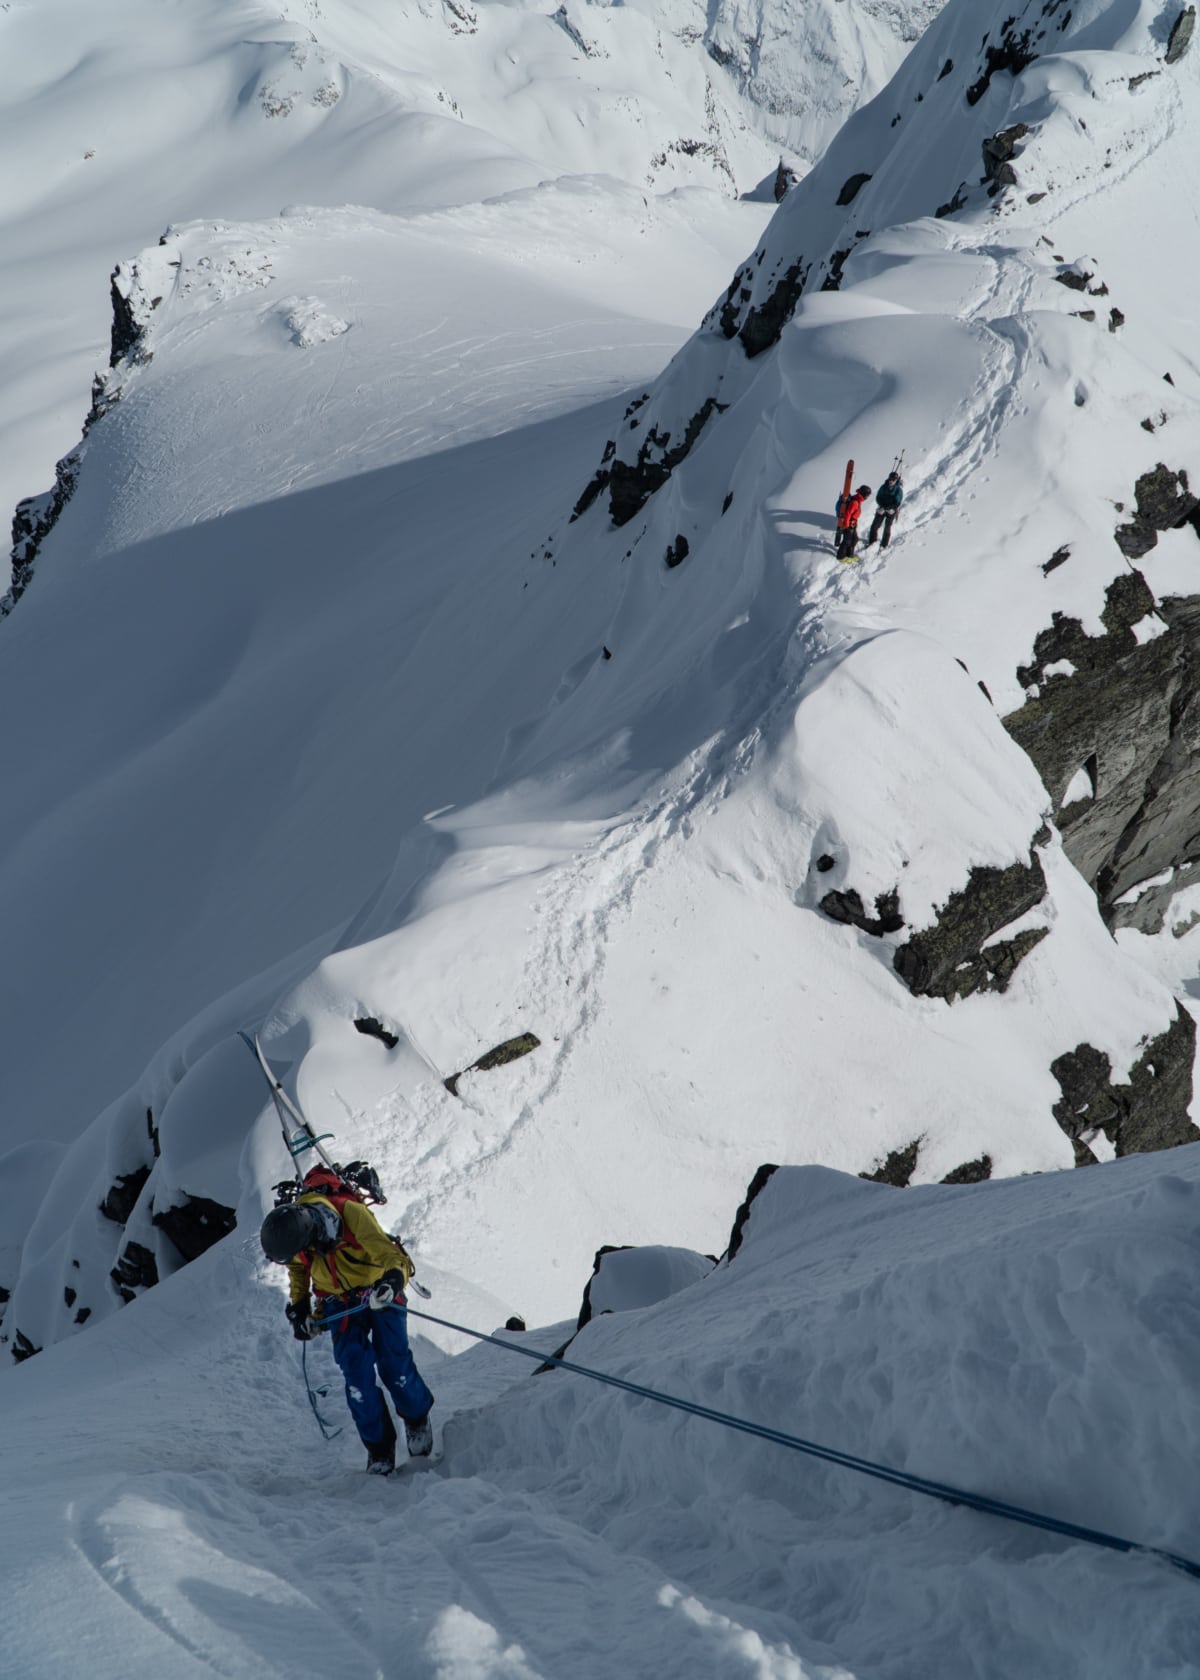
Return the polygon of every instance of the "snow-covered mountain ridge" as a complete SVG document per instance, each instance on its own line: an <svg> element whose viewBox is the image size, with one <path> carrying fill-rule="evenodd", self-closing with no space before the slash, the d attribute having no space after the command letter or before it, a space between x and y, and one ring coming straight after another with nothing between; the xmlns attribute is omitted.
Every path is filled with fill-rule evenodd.
<svg viewBox="0 0 1200 1680"><path fill-rule="evenodd" d="M384 211L475 202L567 174L609 175L650 194L698 184L728 195L770 178L782 151L798 168L822 146L845 114L883 85L935 6L933 0L856 4L852 20L841 0L706 9L690 0L649 0L638 6L464 3L454 0L310 0L284 14L251 0L218 4L123 0L99 9L80 0L45 0L0 11L0 50L13 70L0 91L0 151L13 162L0 183L0 503L9 508L49 485L54 463L78 436L81 400L107 340L105 276L174 221L272 216L288 204L364 204Z"/></svg>
<svg viewBox="0 0 1200 1680"><path fill-rule="evenodd" d="M714 405L694 451L616 534L590 509L542 544L591 431L579 394L619 390L622 347L641 355L645 328L603 309L606 294L678 321L682 241L715 237L709 206L648 203L616 249L590 232L612 189L576 182L390 222L359 212L300 212L270 224L185 227L119 276L147 323L33 588L9 622L5 677L34 709L18 758L8 886L27 984L5 1016L26 1075L17 1111L70 1144L25 1243L5 1333L39 1348L180 1263L163 1222L196 1205L257 1208L261 1179L194 1133L192 1116L216 1101L236 1139L260 1107L232 1028L254 1018L309 1109L346 1116L352 1154L371 1150L406 1194L399 1223L470 1301L528 1222L543 1240L506 1270L507 1304L550 1317L566 1304L545 1252L572 1278L601 1241L664 1238L711 1250L735 1180L766 1159L806 1159L903 1181L1012 1174L1189 1138L1194 1025L1174 996L1192 944L1115 944L1049 816L1081 801L1069 785L1050 793L995 715L1026 698L1014 675L1052 611L1117 638L1118 665L1162 660L1183 635L1145 602L1180 595L1195 537L1169 530L1141 560L1147 595L1102 627L1114 517L1100 491L1119 418L1127 497L1163 444L1127 417L1170 354L1178 375L1152 392L1184 459L1196 434L1187 352L1132 308L1138 273L1121 260L1121 181L1106 182L1104 223L1047 247L1047 199L1008 192L871 236L753 359L716 311L619 436L664 435L706 387ZM1157 171L1187 156L1189 56L1162 73L1157 25L1121 23L1105 53L1099 6L1058 33L1064 56L1030 66L1045 136L1074 132L1078 71L1114 102L1105 149L1122 152L1130 204L1147 197L1134 165L1152 139ZM901 179L903 154L880 113L911 93L915 153L958 159L1032 98L1005 72L976 100L979 64L931 77L974 28L970 6L942 16L880 106L863 111L776 216L755 269L783 266L788 231L873 135ZM852 574L824 554L848 427L862 456L910 441L910 503L897 545ZM49 635L102 696L88 734L72 736L42 674ZM541 1042L528 1059L445 1090L443 1076L525 1031ZM1111 274L1128 316L1118 333L1074 316L1079 291ZM46 969L47 921L89 932L68 976ZM74 1054L58 1065L30 1048L67 1030ZM662 239L677 253L656 291L645 280ZM1096 810L1117 780L1097 742ZM673 1183L673 1231L661 1230L660 1175ZM1028 486L1056 489L1043 532ZM103 650L87 634L100 600L111 630ZM466 347L445 325L483 309ZM1047 701L1073 679L1060 664L1044 679ZM278 1148L266 1118L255 1132L265 1162ZM355 1019L382 1023L389 1045L354 1031ZM569 370L557 400L543 370ZM110 983L115 948L130 979Z"/></svg>

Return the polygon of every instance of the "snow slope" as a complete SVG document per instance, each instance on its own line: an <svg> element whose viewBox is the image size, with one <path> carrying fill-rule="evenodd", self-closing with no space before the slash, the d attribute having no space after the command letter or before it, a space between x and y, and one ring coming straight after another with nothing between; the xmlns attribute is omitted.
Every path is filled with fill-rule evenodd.
<svg viewBox="0 0 1200 1680"><path fill-rule="evenodd" d="M13 70L0 90L0 152L11 162L0 185L0 506L44 490L55 462L77 437L82 392L107 353L106 275L175 220L273 216L286 204L366 204L382 210L473 202L561 175L604 173L655 193L698 183L725 194L750 189L775 169L780 152L812 154L846 113L885 81L934 7L926 0L869 6L851 27L836 0L800 10L774 2L747 15L723 11L710 31L703 7L673 3L633 7L433 3L380 4L380 0L309 0L283 14L253 0L223 5L124 0L98 8L78 0L7 4L0 16L0 52Z"/></svg>
<svg viewBox="0 0 1200 1680"><path fill-rule="evenodd" d="M918 218L860 242L836 291L809 292L777 345L751 361L712 317L617 438L674 431L715 376L727 407L637 518L614 533L599 508L564 524L589 440L611 426L577 406L629 382L650 316L686 307L680 272L718 240L707 199L647 204L611 259L593 220L613 189L558 183L493 204L399 218L313 210L265 224L194 224L138 260L152 358L117 371L125 393L90 433L80 483L9 626L2 680L28 724L9 744L5 889L18 988L5 1015L17 1126L77 1144L37 1213L5 1327L39 1346L77 1329L79 1270L90 1318L117 1305L108 1274L134 1239L168 1272L180 1257L151 1221L185 1195L235 1204L236 1153L198 1149L188 1081L249 1020L343 1155L372 1154L401 1198L395 1216L428 1265L537 1318L561 1316L598 1245L664 1239L715 1252L735 1184L765 1159L815 1161L861 1173L912 1146L917 1181L1070 1165L1052 1063L1082 1043L1106 1053L1118 1081L1175 1018L1172 990L1112 939L1045 819L1048 793L998 720L1038 626L1058 607L1095 623L1114 565L1105 495L1161 448L1133 419L1173 347L1172 437L1186 458L1197 432L1185 357L1121 271L1122 334L1077 319L1045 227L1088 203L1073 100L1082 74L1097 146L1126 137L1125 189L1109 180L1090 244L1102 268L1148 156L1147 195L1191 154L1194 60L1129 87L1162 50L1153 28L1094 8L1061 33L1065 56L1001 79L974 105L933 69L979 20L965 4L943 15L885 99L861 113L770 224L761 288L852 157L900 172L905 154L882 115L911 93L915 152L939 158L923 197L950 193L974 134L1044 101L1043 131L1022 155L1062 174L1048 199L977 196L956 215ZM980 868L1043 871L1046 894L992 939L1042 935L999 995L911 996L892 958ZM850 436L863 452L908 440L910 504L894 548L853 573L828 557L829 501ZM254 1136L253 1196L280 1174L278 1144L245 1072L222 1110L230 1140ZM906 928L874 938L821 912L829 889L899 897ZM492 1046L529 1031L541 1044L526 1060L442 1086ZM1195 540L1188 530L1164 537L1145 571L1165 593ZM1040 568L1067 515L1098 540L1046 577ZM110 1185L150 1171L127 1221L96 1217ZM50 644L75 673L64 687L43 655ZM355 1018L381 1022L393 1045L354 1031ZM681 533L692 543L684 566L662 563ZM722 239L754 211L729 205ZM75 683L93 698L80 728Z"/></svg>
<svg viewBox="0 0 1200 1680"><path fill-rule="evenodd" d="M0 1446L8 1515L0 1541L6 1662L27 1680L75 1672L85 1645L94 1680L212 1676L281 1680L334 1667L349 1680L547 1680L568 1673L768 1680L959 1680L964 1674L1074 1680L1193 1676L1200 1620L1195 1581L1151 1558L1104 1551L944 1505L563 1374L533 1375L533 1363L488 1346L447 1358L422 1338L418 1356L438 1396L440 1465L384 1483L363 1478L357 1441L322 1442L307 1406L295 1345L280 1336L280 1294L247 1239L228 1242L97 1330L0 1376L7 1420ZM755 1201L736 1259L661 1302L595 1319L570 1346L572 1360L848 1451L1193 1557L1200 1551L1190 1472L1198 1446L1192 1397L1198 1377L1192 1276L1200 1152L1194 1148L1069 1174L963 1188L886 1189L816 1168L780 1170ZM507 1339L547 1351L563 1337L562 1325ZM334 1370L318 1345L309 1368L320 1385Z"/></svg>

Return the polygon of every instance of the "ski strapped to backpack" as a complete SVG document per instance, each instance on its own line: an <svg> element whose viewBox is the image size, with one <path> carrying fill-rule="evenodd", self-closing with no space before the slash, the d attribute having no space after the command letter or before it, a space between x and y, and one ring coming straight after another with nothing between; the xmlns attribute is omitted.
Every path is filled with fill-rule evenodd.
<svg viewBox="0 0 1200 1680"><path fill-rule="evenodd" d="M839 538L846 526L845 511L848 505L852 490L855 465L855 461L852 457L847 462L844 479L843 490L837 501L836 508L837 521L836 526L836 533Z"/></svg>
<svg viewBox="0 0 1200 1680"><path fill-rule="evenodd" d="M289 1205L305 1192L315 1190L331 1198L339 1208L347 1198L369 1205L385 1205L387 1201L376 1170L364 1160L355 1160L343 1166L331 1159L322 1144L334 1134L315 1134L300 1108L288 1095L268 1064L257 1037L240 1030L238 1035L254 1055L269 1086L280 1123L285 1147L295 1166L295 1177L273 1185L276 1207ZM304 1173L298 1159L310 1150L318 1154L321 1163ZM429 1300L432 1292L412 1278L409 1286L422 1298ZM293 1134L288 1123L288 1115L300 1129Z"/></svg>

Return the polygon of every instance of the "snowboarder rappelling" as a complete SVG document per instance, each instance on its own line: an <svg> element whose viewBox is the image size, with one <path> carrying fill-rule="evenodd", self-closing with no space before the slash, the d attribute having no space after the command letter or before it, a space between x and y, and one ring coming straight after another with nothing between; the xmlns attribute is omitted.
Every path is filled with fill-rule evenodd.
<svg viewBox="0 0 1200 1680"><path fill-rule="evenodd" d="M879 490L876 500L876 507L869 534L865 540L865 545L870 547L879 537L882 526L881 546L888 547L893 525L904 498L904 492L899 470L893 469Z"/></svg>
<svg viewBox="0 0 1200 1680"><path fill-rule="evenodd" d="M837 507L837 558L845 562L857 559L858 524L865 503L872 495L872 488L864 484L838 498Z"/></svg>
<svg viewBox="0 0 1200 1680"><path fill-rule="evenodd" d="M268 1212L261 1229L262 1249L270 1260L288 1265L290 1293L286 1314L297 1340L309 1341L329 1319L333 1354L345 1381L347 1404L368 1455L367 1472L386 1476L395 1469L396 1431L376 1373L404 1424L409 1456L422 1457L431 1453L433 1437L428 1415L435 1399L417 1370L408 1342L405 1312L386 1309L405 1304L404 1291L415 1268L403 1245L385 1233L351 1184L327 1167L315 1167L306 1175L295 1199ZM339 1320L337 1314L366 1307Z"/></svg>

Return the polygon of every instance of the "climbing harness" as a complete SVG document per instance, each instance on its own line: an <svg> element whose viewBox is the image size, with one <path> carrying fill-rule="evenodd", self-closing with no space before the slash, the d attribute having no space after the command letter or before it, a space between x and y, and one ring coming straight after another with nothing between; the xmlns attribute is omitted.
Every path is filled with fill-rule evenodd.
<svg viewBox="0 0 1200 1680"><path fill-rule="evenodd" d="M1023 1508L1017 1505L912 1474L818 1444L791 1434L580 1365L552 1354L542 1353L417 1309L396 1305L394 1309L547 1365L619 1389L636 1396L699 1417L938 1500L1030 1526L1107 1549L1157 1558L1200 1580L1200 1563L1169 1551ZM368 1302L322 1322L323 1328L368 1308Z"/></svg>

